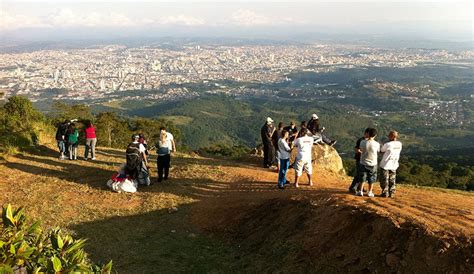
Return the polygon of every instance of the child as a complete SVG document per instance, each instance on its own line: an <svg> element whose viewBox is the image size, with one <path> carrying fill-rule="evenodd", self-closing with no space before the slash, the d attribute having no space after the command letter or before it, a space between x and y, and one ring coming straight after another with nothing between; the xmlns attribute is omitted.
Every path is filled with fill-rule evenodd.
<svg viewBox="0 0 474 274"><path fill-rule="evenodd" d="M381 187L382 189L382 197L389 197L393 198L395 193L396 177L396 171L399 166L398 160L399 162L400 153L402 149L402 142L397 141L398 137L398 131L390 131L388 137L390 141L384 144L380 151L384 153L380 165L382 173Z"/></svg>
<svg viewBox="0 0 474 274"><path fill-rule="evenodd" d="M373 185L377 178L377 164L378 160L377 157L380 150L380 144L374 139L377 135L377 130L373 128L367 128L366 131L367 135L367 139L361 141L360 147L361 153L361 157L359 167L359 178L358 183L360 183L360 187L357 196L363 196L363 192L364 182L367 180L369 187L367 196L374 197L373 190Z"/></svg>

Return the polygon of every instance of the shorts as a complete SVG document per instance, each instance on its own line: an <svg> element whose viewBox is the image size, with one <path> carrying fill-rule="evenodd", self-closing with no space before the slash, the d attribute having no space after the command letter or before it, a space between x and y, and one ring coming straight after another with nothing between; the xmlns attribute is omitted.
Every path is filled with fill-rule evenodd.
<svg viewBox="0 0 474 274"><path fill-rule="evenodd" d="M375 183L377 179L377 166L366 166L362 164L359 164L358 167L358 175L359 179L358 181L359 183L363 183L367 180L368 183L371 184Z"/></svg>
<svg viewBox="0 0 474 274"><path fill-rule="evenodd" d="M312 175L312 164L311 160L296 160L294 164L295 171L297 176L301 176L303 172L303 169L308 175Z"/></svg>

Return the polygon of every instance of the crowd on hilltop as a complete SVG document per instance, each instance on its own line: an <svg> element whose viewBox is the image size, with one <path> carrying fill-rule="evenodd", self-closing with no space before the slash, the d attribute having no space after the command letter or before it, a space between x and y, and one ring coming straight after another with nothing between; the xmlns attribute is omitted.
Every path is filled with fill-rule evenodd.
<svg viewBox="0 0 474 274"><path fill-rule="evenodd" d="M135 192L139 184L149 186L153 183L150 178L149 165L149 150L156 149L158 174L158 182L169 179L169 174L171 159L171 153L176 151L176 147L173 135L167 131L165 127L161 127L158 139L153 147L148 146L147 140L144 134L133 134L131 140L126 149L125 155L126 161L120 167L116 174L114 174L108 184L111 188L118 191ZM59 151L59 159L77 160L77 150L79 143L79 131L76 125L77 120L67 120L57 126L56 139ZM89 160L89 152L92 160L96 160L96 153L97 137L95 132L95 128L91 121L84 121L85 126L83 131L85 142L84 160Z"/></svg>
<svg viewBox="0 0 474 274"><path fill-rule="evenodd" d="M265 168L278 169L278 188L283 189L290 183L287 179L287 172L290 167L293 167L295 171L294 185L299 188L299 179L304 172L307 174L309 185L313 185L312 175L313 171L313 166L312 151L313 145L325 145L334 146L337 141L329 138L325 132L325 128L320 126L318 114L313 114L311 119L307 123L302 121L299 131L293 121L286 128L281 121L276 129L273 119L268 117L261 129L261 135L264 155L263 164ZM349 191L359 196L364 196L364 183L368 182L368 189L366 195L370 197L374 197L373 186L377 179L378 167L380 167L382 175L380 183L382 190L381 196L386 197L394 197L396 188L396 171L399 165L399 160L402 144L398 139L398 132L394 131L390 131L388 135L389 141L382 146L375 140L377 134L377 130L373 128L367 128L363 136L357 140L355 148L355 158L357 162L356 174L349 189ZM293 162L290 164L292 149L296 149L296 156ZM378 153L384 153L379 165L378 161Z"/></svg>

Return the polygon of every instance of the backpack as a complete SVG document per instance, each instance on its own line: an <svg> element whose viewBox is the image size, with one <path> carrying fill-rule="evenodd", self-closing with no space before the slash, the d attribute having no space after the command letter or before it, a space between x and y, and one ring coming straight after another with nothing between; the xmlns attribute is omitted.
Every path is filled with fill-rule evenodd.
<svg viewBox="0 0 474 274"><path fill-rule="evenodd" d="M141 143L130 143L127 148L126 153L126 165L125 169L128 175L134 178L137 178L142 164L142 160L139 147Z"/></svg>

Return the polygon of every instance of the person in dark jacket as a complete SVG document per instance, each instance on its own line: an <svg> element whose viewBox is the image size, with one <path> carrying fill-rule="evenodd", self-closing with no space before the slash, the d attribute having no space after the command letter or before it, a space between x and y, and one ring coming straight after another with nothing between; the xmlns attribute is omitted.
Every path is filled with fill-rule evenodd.
<svg viewBox="0 0 474 274"><path fill-rule="evenodd" d="M356 193L358 188L359 183L358 179L359 177L359 173L358 173L361 155L360 145L361 141L366 139L367 133L368 132L364 132L364 137L359 138L356 142L355 149L354 159L356 160L356 173L351 184L349 188L349 192L354 193Z"/></svg>
<svg viewBox="0 0 474 274"><path fill-rule="evenodd" d="M292 122L294 121L290 122L290 126L285 127L284 130L288 131L289 133L289 143L291 144L296 138L298 134L298 130L294 122Z"/></svg>
<svg viewBox="0 0 474 274"><path fill-rule="evenodd" d="M273 144L273 134L274 136L276 130L273 124L273 120L269 117L268 117L265 124L262 126L261 131L261 136L263 145L264 155L263 166L266 168L270 168L273 166L275 159L275 147Z"/></svg>
<svg viewBox="0 0 474 274"><path fill-rule="evenodd" d="M67 141L66 136L67 138L67 132L69 124L69 120L66 120L66 121L60 124L59 125L56 132L56 139L58 146L59 152L60 154L59 159L65 159Z"/></svg>
<svg viewBox="0 0 474 274"><path fill-rule="evenodd" d="M307 126L308 130L310 131L313 136L316 135L320 135L322 139L323 142L328 145L333 146L336 144L336 140L332 140L325 134L322 132L326 129L325 128L320 126L319 119L319 118L316 114L312 114L312 118L308 121Z"/></svg>

